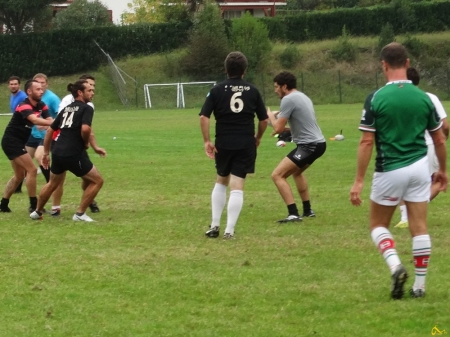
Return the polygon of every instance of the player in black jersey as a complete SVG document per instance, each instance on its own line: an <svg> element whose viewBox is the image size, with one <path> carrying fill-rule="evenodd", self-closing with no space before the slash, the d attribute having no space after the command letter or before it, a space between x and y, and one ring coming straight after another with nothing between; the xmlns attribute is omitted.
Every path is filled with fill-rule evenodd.
<svg viewBox="0 0 450 337"><path fill-rule="evenodd" d="M245 55L239 52L232 52L225 58L225 68L228 78L212 88L207 97L200 113L200 124L207 156L215 160L217 172L217 178L215 186L212 192L212 222L209 230L205 233L207 237L214 238L219 237L220 218L226 203L226 189L230 184L230 194L227 210L227 224L223 238L234 238L234 229L243 205L243 191L246 175L254 172L256 157L256 150L268 125L268 117L265 106L260 93L257 88L243 79L248 63ZM213 112L216 122L216 132L215 145L210 141L210 117ZM255 136L255 112L259 122Z"/></svg>
<svg viewBox="0 0 450 337"><path fill-rule="evenodd" d="M59 134L55 140L51 150L52 154L52 159L50 181L42 188L36 210L29 215L33 220L42 219L43 207L54 191L64 179L66 171L70 171L78 177L82 178L86 187L83 193L82 199L77 211L73 217L73 221L83 221L90 222L94 221L84 213L88 207L92 202L103 184L103 179L98 171L89 158L86 151L89 147L89 142L91 134L91 127L94 109L86 103L91 101L94 94L92 86L85 80L80 80L71 86L71 91L75 101L60 111L55 120L49 128L44 139L44 155L42 163L45 168L50 165L49 153L54 131L59 130Z"/></svg>
<svg viewBox="0 0 450 337"><path fill-rule="evenodd" d="M10 161L14 171L14 175L7 183L0 205L0 212L11 212L9 205L9 200L17 187L27 175L26 184L30 201L30 208L34 209L37 203L36 192L36 181L37 169L33 163L32 159L25 149L25 145L30 135L33 125L48 126L52 123L53 119L49 115L47 106L41 100L43 94L43 90L40 83L33 80L26 82L24 89L28 97L17 106L10 121L5 130L2 140L2 149Z"/></svg>

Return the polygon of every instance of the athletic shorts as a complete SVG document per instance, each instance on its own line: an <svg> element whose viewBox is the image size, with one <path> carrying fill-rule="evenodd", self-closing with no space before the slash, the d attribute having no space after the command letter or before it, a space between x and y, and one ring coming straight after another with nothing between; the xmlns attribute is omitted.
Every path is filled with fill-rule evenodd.
<svg viewBox="0 0 450 337"><path fill-rule="evenodd" d="M324 154L326 150L326 141L321 143L297 144L297 148L291 151L287 156L290 160L296 164L300 169L307 165L311 165L313 162Z"/></svg>
<svg viewBox="0 0 450 337"><path fill-rule="evenodd" d="M37 148L38 146L42 146L44 142L44 139L42 138L37 138L32 135L31 134L26 144L27 147Z"/></svg>
<svg viewBox="0 0 450 337"><path fill-rule="evenodd" d="M4 152L9 160L13 160L18 157L27 153L26 149L25 148L25 144L19 140L12 138L3 138L2 141L2 148Z"/></svg>
<svg viewBox="0 0 450 337"><path fill-rule="evenodd" d="M84 154L77 156L64 157L55 155L52 155L51 170L52 174L61 174L67 171L71 172L78 177L81 177L85 175L93 168L93 164L90 160L86 152Z"/></svg>
<svg viewBox="0 0 450 337"><path fill-rule="evenodd" d="M439 169L439 163L437 157L435 153L435 149L433 144L429 144L428 147L427 155L428 157L430 174L432 175L438 171Z"/></svg>
<svg viewBox="0 0 450 337"><path fill-rule="evenodd" d="M430 195L431 180L429 170L428 157L427 156L410 165L396 170L385 172L375 172L373 176L372 188L370 198L375 203L386 206L396 206L402 199L411 202L425 202L429 201Z"/></svg>
<svg viewBox="0 0 450 337"><path fill-rule="evenodd" d="M220 176L225 177L231 174L241 178L245 179L247 174L254 173L255 170L256 154L257 156L256 145L245 149L233 150L221 149L217 149L218 152L215 155L215 162L217 173Z"/></svg>

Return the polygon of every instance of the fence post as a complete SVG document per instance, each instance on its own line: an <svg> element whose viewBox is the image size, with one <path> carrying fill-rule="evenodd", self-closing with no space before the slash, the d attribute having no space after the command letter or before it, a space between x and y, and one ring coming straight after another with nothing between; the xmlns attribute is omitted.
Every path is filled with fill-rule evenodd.
<svg viewBox="0 0 450 337"><path fill-rule="evenodd" d="M342 95L341 80L340 70L338 70L338 76L339 92L339 100L341 104L342 102Z"/></svg>

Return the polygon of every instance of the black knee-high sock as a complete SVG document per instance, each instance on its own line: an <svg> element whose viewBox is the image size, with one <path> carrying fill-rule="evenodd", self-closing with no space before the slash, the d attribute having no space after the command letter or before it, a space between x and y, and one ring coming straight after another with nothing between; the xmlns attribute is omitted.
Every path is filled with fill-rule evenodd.
<svg viewBox="0 0 450 337"><path fill-rule="evenodd" d="M42 166L40 166L41 171L45 178L47 183L49 182L50 176L50 169L46 169Z"/></svg>
<svg viewBox="0 0 450 337"><path fill-rule="evenodd" d="M22 191L22 187L23 181L21 181L19 185L17 187L15 191L15 193L21 193Z"/></svg>

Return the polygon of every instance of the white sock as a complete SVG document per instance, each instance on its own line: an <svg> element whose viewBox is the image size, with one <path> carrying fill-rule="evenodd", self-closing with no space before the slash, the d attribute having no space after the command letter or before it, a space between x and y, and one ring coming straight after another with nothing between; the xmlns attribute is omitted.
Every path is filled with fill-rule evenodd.
<svg viewBox="0 0 450 337"><path fill-rule="evenodd" d="M211 198L212 212L212 217L211 228L215 227L219 227L220 225L221 216L226 203L226 192L227 186L217 183L216 183L212 192Z"/></svg>
<svg viewBox="0 0 450 337"><path fill-rule="evenodd" d="M234 235L234 229L243 205L243 191L239 190L234 190L230 192L230 195L227 210L227 224L225 232Z"/></svg>
<svg viewBox="0 0 450 337"><path fill-rule="evenodd" d="M384 227L378 227L372 230L371 235L373 241L379 250L388 266L390 269L392 275L395 271L397 267L401 262L398 256L397 252L395 248L395 243L392 235L388 229Z"/></svg>
<svg viewBox="0 0 450 337"><path fill-rule="evenodd" d="M406 205L402 205L398 208L400 209L401 217L401 221L406 222L408 221L408 217Z"/></svg>
<svg viewBox="0 0 450 337"><path fill-rule="evenodd" d="M61 208L61 206L59 205L57 206L52 206L52 210L57 210Z"/></svg>
<svg viewBox="0 0 450 337"><path fill-rule="evenodd" d="M413 286L413 290L421 289L425 291L425 280L429 261L431 252L431 241L430 237L427 233L426 235L414 236L412 242L413 242L412 247L415 269L415 281Z"/></svg>

